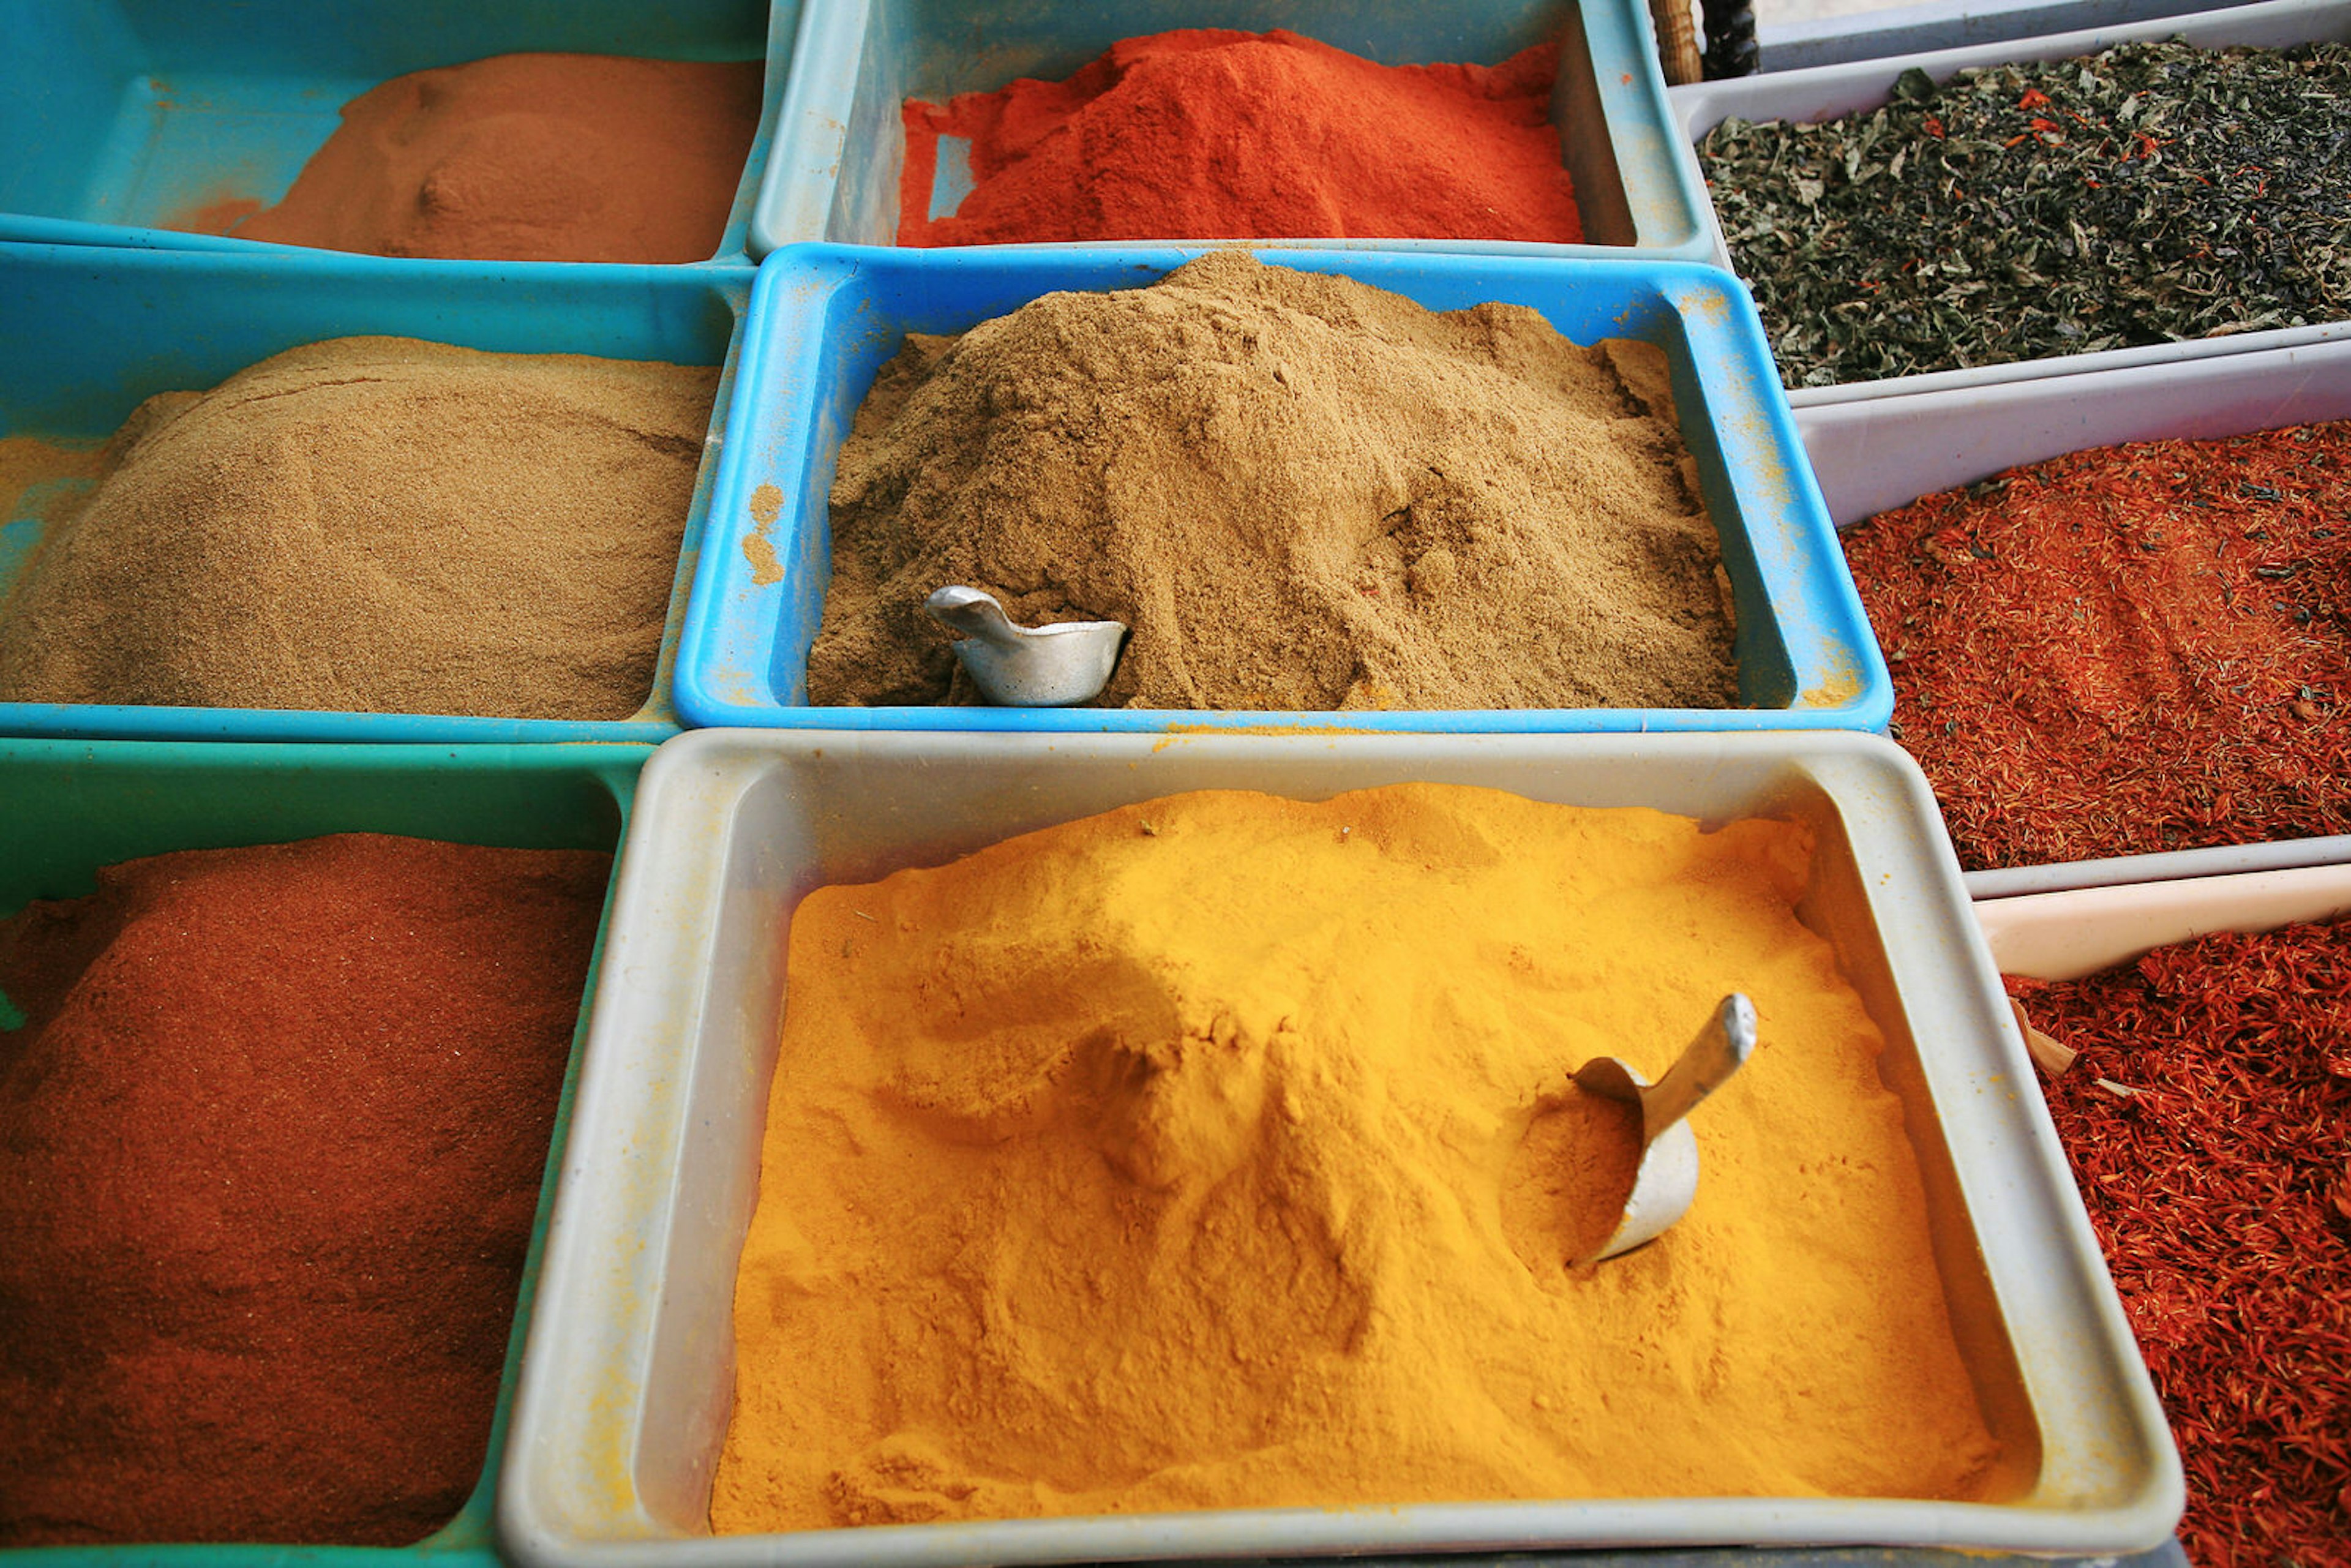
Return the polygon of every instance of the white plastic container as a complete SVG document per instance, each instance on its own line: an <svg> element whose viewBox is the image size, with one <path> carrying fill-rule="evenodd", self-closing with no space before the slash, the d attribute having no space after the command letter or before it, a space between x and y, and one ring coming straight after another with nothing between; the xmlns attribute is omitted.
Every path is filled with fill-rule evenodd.
<svg viewBox="0 0 2351 1568"><path fill-rule="evenodd" d="M2351 418L2351 338L2158 366L2136 366L1808 406L1796 411L1797 427L1834 525L1841 530L1928 495L1979 482L2011 468L2094 447L2161 439L2211 439L2296 424Z"/></svg>
<svg viewBox="0 0 2351 1568"><path fill-rule="evenodd" d="M2207 47L2238 44L2273 48L2318 40L2351 40L2351 0L2265 0L2257 4L2179 16L2017 40L1671 88L1668 92L1690 178L1704 189L1694 144L1725 119L1813 122L1875 110L1887 102L1897 78L1915 68L1941 82L1968 68L2082 57L2126 41L2179 37ZM2172 367L2212 357L2351 338L2351 320L1864 382L1789 390L1790 403L1799 409L1950 388L1971 387L2133 366ZM1718 265L1736 271L1712 205L1703 208Z"/></svg>
<svg viewBox="0 0 2351 1568"><path fill-rule="evenodd" d="M1176 1558L1644 1545L1869 1543L2061 1552L2136 1551L2165 1541L2183 1505L2177 1455L2051 1129L2028 1093L2029 1067L1917 767L1879 737L1846 733L1552 737L979 735L703 730L669 742L646 768L623 863L500 1498L501 1548L516 1563L903 1568ZM2015 1482L1999 1503L1802 1498L1621 1499L1216 1511L712 1536L705 1522L712 1472L732 1405L732 1289L752 1205L782 1006L784 934L797 900L812 887L945 862L1009 835L1185 789L1242 786L1307 799L1407 779L1484 784L1559 802L1651 806L1709 820L1768 813L1808 821L1820 842L1803 916L1829 939L1889 1042L1883 1078L1906 1103L1956 1330Z"/></svg>
<svg viewBox="0 0 2351 1568"><path fill-rule="evenodd" d="M1797 410L1796 423L1833 521L1841 530L1928 495L1987 479L2007 469L2094 447L2159 439L2212 439L2308 423L2351 419L2351 339L2158 366L2145 365L1813 406ZM2070 889L2351 862L2351 835L2330 835L1965 873L1968 891L1979 900Z"/></svg>

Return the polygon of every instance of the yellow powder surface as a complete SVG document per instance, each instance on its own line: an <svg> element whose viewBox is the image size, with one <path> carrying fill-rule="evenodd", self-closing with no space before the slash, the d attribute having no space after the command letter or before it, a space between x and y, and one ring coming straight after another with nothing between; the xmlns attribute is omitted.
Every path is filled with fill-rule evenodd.
<svg viewBox="0 0 2351 1568"><path fill-rule="evenodd" d="M1901 1106L1876 1071L1883 1041L1825 941L1797 920L1812 846L1801 825L1549 806L1495 791L1416 784L1308 803L1223 790L1165 799L1002 842L955 864L810 894L790 925L787 1010L755 1214L737 1284L737 1400L710 1510L717 1531L1228 1507L1655 1495L1981 1497L1999 1455L1955 1343ZM1694 1116L1704 1175L1691 1212L1658 1242L1606 1263L1566 1267L1580 1219L1549 1199L1577 1184L1530 1168L1575 1156L1568 1073L1593 1054L1616 1053L1655 1079L1727 991L1748 992L1762 1020L1754 1060Z"/></svg>

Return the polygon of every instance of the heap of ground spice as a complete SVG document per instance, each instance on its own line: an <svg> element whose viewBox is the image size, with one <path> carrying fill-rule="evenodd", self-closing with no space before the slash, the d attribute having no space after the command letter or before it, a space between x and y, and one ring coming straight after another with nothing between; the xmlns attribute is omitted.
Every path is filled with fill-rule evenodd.
<svg viewBox="0 0 2351 1568"><path fill-rule="evenodd" d="M2294 925L2266 935L2216 934L2080 980L2052 984L2010 978L2034 1025L2081 1052L2069 1071L2043 1085L2093 1222L2180 1449L2189 1491L2180 1540L2199 1568L2351 1567L2351 925Z"/></svg>
<svg viewBox="0 0 2351 1568"><path fill-rule="evenodd" d="M580 719L625 719L647 700L718 374L714 369L576 357L493 354L407 340L366 338L308 344L258 363L205 393L165 392L142 403L110 443L96 489L50 525L0 616L0 700L377 711Z"/></svg>
<svg viewBox="0 0 2351 1568"><path fill-rule="evenodd" d="M1892 674L1897 700L1890 733L1916 756L1933 784L1963 865L1971 871L2351 831L2351 421L2207 441L2165 441L2080 451L1878 516L1845 536L1845 553Z"/></svg>
<svg viewBox="0 0 2351 1568"><path fill-rule="evenodd" d="M173 225L244 238L394 256L587 262L688 263L709 259L718 249L761 114L762 62L692 62L570 54L513 54L394 77L342 107L342 124L308 162L282 202L256 213L257 203L213 200Z"/></svg>
<svg viewBox="0 0 2351 1568"><path fill-rule="evenodd" d="M811 892L791 916L783 1040L768 1100L759 1190L736 1288L735 1408L713 1485L713 1528L734 1531L1236 1507L1342 1507L1502 1499L1720 1496L1987 1499L2007 1484L1951 1324L1902 1103L1879 1076L1885 1043L1826 940L1800 921L1813 841L1800 824L1547 805L1490 789L1406 784L1309 803L1238 790L1163 798L1006 841L950 865ZM1573 1067L1608 1053L1658 1079L1727 990L1750 994L1765 1023L1755 1059L1692 1119L1704 1171L1688 1214L1651 1244L1597 1265L1567 1262L1622 1197L1629 1129L1574 1114Z"/></svg>
<svg viewBox="0 0 2351 1568"><path fill-rule="evenodd" d="M1535 45L1495 67L1449 64L1384 67L1293 33L1192 29L1124 40L1063 82L1020 79L995 92L958 96L944 108L910 99L903 108L908 149L901 192L900 245L928 246L1160 238L1405 237L1579 243L1583 230L1549 109L1558 47ZM974 187L951 216L929 215L940 136L967 137Z"/></svg>
<svg viewBox="0 0 2351 1568"><path fill-rule="evenodd" d="M173 853L101 870L94 895L25 908L0 932L0 1547L76 1542L202 1541L404 1544L430 1533L460 1508L480 1470L611 857L348 835L283 845Z"/></svg>
<svg viewBox="0 0 2351 1568"><path fill-rule="evenodd" d="M1729 598L1715 531L1681 438L1662 350L1623 339L1579 348L1529 308L1495 304L1444 314L1344 277L1263 267L1243 251L1200 258L1145 289L1050 294L954 340L914 335L876 381L841 451L831 497L832 577L809 664L809 695L817 705L969 701L946 632L921 612L925 595L948 583L987 589L1021 623L1113 619L1132 628L1104 705L1197 709L1723 707L1738 702Z"/></svg>

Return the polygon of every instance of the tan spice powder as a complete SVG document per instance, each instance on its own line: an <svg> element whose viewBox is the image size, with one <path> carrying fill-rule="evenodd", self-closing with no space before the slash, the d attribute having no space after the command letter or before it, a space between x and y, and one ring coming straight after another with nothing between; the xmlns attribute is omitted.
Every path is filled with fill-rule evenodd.
<svg viewBox="0 0 2351 1568"><path fill-rule="evenodd" d="M494 354L395 338L353 338L302 346L250 367L207 393L164 392L143 402L109 444L97 489L50 528L0 616L0 700L318 709L610 720L637 712L649 693L718 373L708 368L561 356Z"/></svg>
<svg viewBox="0 0 2351 1568"><path fill-rule="evenodd" d="M1239 710L1736 706L1731 618L1716 535L1679 432L1664 352L1642 341L1573 345L1531 308L1491 303L1444 314L1351 279L1265 267L1243 252L1216 252L1140 290L1051 294L955 339L911 335L860 409L831 494L834 571L808 670L814 704L927 704L974 699L922 600L946 583L987 589L1023 624L1111 618L1133 629L1104 706Z"/></svg>

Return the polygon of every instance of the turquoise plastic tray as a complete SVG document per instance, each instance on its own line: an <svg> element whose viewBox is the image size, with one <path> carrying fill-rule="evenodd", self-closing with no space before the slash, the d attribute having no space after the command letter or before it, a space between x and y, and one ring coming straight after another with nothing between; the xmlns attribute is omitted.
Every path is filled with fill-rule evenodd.
<svg viewBox="0 0 2351 1568"><path fill-rule="evenodd" d="M798 0L0 0L0 240L283 254L288 247L158 228L169 214L230 195L279 201L304 163L338 125L340 106L387 78L510 51L583 52L697 60L766 59L764 115L714 264L746 264L749 218L774 132L800 21Z"/></svg>
<svg viewBox="0 0 2351 1568"><path fill-rule="evenodd" d="M1707 195L1687 167L1667 103L1646 10L1637 0L1448 0L1440 5L1385 0L1099 0L1084 5L1036 4L1036 0L808 0L807 18L751 228L752 253L762 256L788 244L811 241L895 245L904 150L900 105L908 97L938 103L963 92L992 91L1020 77L1061 79L1123 38L1178 28L1290 29L1381 63L1494 62L1551 37L1562 41L1560 78L1552 106L1590 244L1437 240L1282 241L1283 245L1469 253L1609 256L1629 246L1647 255L1706 260L1711 245ZM951 213L968 188L944 157L931 210ZM1227 236L1165 235L1162 244Z"/></svg>
<svg viewBox="0 0 2351 1568"><path fill-rule="evenodd" d="M110 434L143 398L164 390L209 388L247 365L297 344L349 334L397 334L490 350L572 353L724 366L709 440L716 442L752 278L749 269L392 260L282 247L245 255L0 244L0 434L94 441ZM669 668L715 467L706 454L690 511L652 700L629 720L580 721L294 710L0 703L0 734L120 738L458 742L658 741L679 728L667 697ZM37 521L0 517L0 612L38 537Z"/></svg>
<svg viewBox="0 0 2351 1568"><path fill-rule="evenodd" d="M653 750L646 746L392 747L12 741L0 742L0 917L37 898L70 898L94 892L96 868L167 851L279 842L339 831L375 831L513 847L617 850L630 813L638 773ZM404 1549L230 1544L43 1547L0 1552L6 1568L118 1568L136 1562L174 1568L392 1568L426 1562L455 1568L495 1568L492 1511L520 1355L539 1272L549 1205L567 1134L595 972L592 966L557 1114L483 1470L462 1511L427 1540Z"/></svg>
<svg viewBox="0 0 2351 1568"><path fill-rule="evenodd" d="M1050 291L1144 287L1201 250L988 246L931 250L795 246L762 263L712 504L712 522L680 645L674 695L689 726L1050 731L1284 727L1411 731L1646 731L1688 729L1882 728L1892 713L1892 687L1800 444L1749 295L1729 273L1685 263L1571 260L1326 249L1257 253L1274 265L1350 276L1442 310L1498 299L1533 307L1577 342L1625 335L1656 343L1668 354L1685 440L1697 463L1735 595L1741 709L1611 708L1285 713L1113 708L1011 709L974 706L819 707L806 706L806 658L820 622L831 557L827 501L840 445L877 372L909 331L956 333ZM745 552L754 488L774 484L785 497L768 538L783 577L763 586Z"/></svg>

